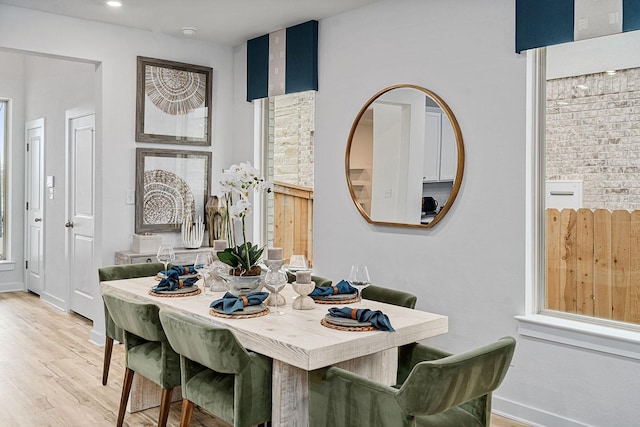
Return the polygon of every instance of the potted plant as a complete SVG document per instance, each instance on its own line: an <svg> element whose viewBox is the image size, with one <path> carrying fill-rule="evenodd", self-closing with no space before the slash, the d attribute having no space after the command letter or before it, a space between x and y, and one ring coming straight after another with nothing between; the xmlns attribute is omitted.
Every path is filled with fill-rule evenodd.
<svg viewBox="0 0 640 427"><path fill-rule="evenodd" d="M229 275L234 276L261 276L261 269L259 265L264 248L247 241L245 219L251 211L251 202L250 197L252 192L263 191L271 192L267 182L250 163L233 164L229 169L223 172L220 184L223 199L227 207L226 215L228 248L216 253L220 261L230 266ZM236 240L234 222L241 222L242 232L242 241L236 245Z"/></svg>

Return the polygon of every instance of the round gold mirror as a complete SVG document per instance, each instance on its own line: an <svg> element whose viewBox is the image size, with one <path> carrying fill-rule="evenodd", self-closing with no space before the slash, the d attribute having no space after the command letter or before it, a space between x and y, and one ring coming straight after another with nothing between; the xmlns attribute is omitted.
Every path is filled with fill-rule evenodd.
<svg viewBox="0 0 640 427"><path fill-rule="evenodd" d="M378 92L363 106L352 125L347 145L345 162L347 182L351 196L358 210L368 222L376 224L430 228L441 220L449 210L455 199L461 184L464 166L464 149L462 135L456 118L445 102L430 90L413 85L403 84L389 87Z"/></svg>

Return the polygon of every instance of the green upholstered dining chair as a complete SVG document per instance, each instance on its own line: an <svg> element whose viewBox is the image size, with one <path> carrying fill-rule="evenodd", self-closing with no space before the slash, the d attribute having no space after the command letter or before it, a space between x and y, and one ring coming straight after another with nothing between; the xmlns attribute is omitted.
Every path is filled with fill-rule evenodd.
<svg viewBox="0 0 640 427"><path fill-rule="evenodd" d="M180 427L188 427L195 404L233 426L248 426L268 422L271 418L271 397L272 359L245 349L239 342L231 330L215 326L171 310L161 309L160 318L167 337L174 350L179 353L182 373L182 387L183 401Z"/></svg>
<svg viewBox="0 0 640 427"><path fill-rule="evenodd" d="M370 285L362 291L362 298L395 305L413 309L416 305L417 299L415 295L402 291L397 290L374 285Z"/></svg>
<svg viewBox="0 0 640 427"><path fill-rule="evenodd" d="M333 280L322 277L313 275L311 277L311 281L315 283L315 287L327 287L332 285L332 281ZM296 278L295 274L291 273L292 272L287 271L288 282L290 283L295 282Z"/></svg>
<svg viewBox="0 0 640 427"><path fill-rule="evenodd" d="M151 276L164 269L163 263L143 263L141 264L133 264L106 266L98 269L100 282L108 281ZM114 340L120 342L124 342L124 332L116 326L105 304L104 306L105 320L105 337L106 335L105 345L103 367L102 384L106 386L107 382L113 345Z"/></svg>
<svg viewBox="0 0 640 427"><path fill-rule="evenodd" d="M103 299L116 325L124 330L124 340L126 356L126 367L118 415L117 426L122 427L127 403L134 375L136 373L159 385L162 389L158 427L166 427L171 401L172 392L174 387L180 385L180 357L171 347L162 328L159 316L159 307L154 304L146 303L123 296L110 289L104 289L103 294Z"/></svg>
<svg viewBox="0 0 640 427"><path fill-rule="evenodd" d="M312 387L323 387L323 391L329 390L324 417L312 415L313 425L352 427L366 426L375 427L410 426L435 427L474 427L490 426L491 394L501 383L508 369L515 347L515 340L510 337L504 337L496 342L464 353L453 355L418 344L407 345L401 349L399 370L404 380L394 387L384 385L340 368L332 367L327 370L323 385L312 381ZM312 390L312 399L319 395ZM313 399L309 405L314 405Z"/></svg>

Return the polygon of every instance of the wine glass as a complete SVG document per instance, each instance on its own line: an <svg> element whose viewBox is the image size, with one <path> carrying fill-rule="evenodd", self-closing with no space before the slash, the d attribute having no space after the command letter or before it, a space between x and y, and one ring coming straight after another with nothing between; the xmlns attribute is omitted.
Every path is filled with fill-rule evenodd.
<svg viewBox="0 0 640 427"><path fill-rule="evenodd" d="M157 261L164 263L164 271L166 272L168 268L169 263L175 260L175 255L173 247L170 245L160 245L157 254Z"/></svg>
<svg viewBox="0 0 640 427"><path fill-rule="evenodd" d="M203 283L203 289L206 290L206 277L210 270L212 266L213 260L213 255L209 252L201 253L196 256L194 263L194 268L197 272L201 279Z"/></svg>
<svg viewBox="0 0 640 427"><path fill-rule="evenodd" d="M357 289L358 293L359 301L360 306L362 303L362 295L361 297L362 290L370 285L370 277L368 271L367 265L352 265L348 280L353 287Z"/></svg>
<svg viewBox="0 0 640 427"><path fill-rule="evenodd" d="M273 291L274 293L273 297L275 302L274 304L275 306L274 310L271 314L278 315L282 315L285 313L278 310L279 295L278 293L286 284L288 282L286 273L279 268L277 269L269 269L266 275L264 280L266 285L268 289Z"/></svg>

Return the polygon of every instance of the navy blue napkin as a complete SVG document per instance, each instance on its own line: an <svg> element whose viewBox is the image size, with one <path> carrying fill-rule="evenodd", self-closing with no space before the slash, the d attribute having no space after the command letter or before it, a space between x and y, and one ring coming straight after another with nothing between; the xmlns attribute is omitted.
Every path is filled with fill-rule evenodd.
<svg viewBox="0 0 640 427"><path fill-rule="evenodd" d="M362 309L354 309L347 307L340 308L336 307L333 307L328 310L330 314L335 317L349 318L354 319L360 322L369 322L378 329L384 331L396 331L391 325L389 318L385 314L378 310Z"/></svg>
<svg viewBox="0 0 640 427"><path fill-rule="evenodd" d="M178 272L176 273L180 276L188 274L192 274L196 273L196 266L192 265L183 266L177 265L173 265L169 270L161 272L167 275L173 271Z"/></svg>
<svg viewBox="0 0 640 427"><path fill-rule="evenodd" d="M246 306L257 305L261 304L270 294L267 292L256 292L245 295L238 296L234 295L227 291L223 297L223 298L213 301L210 305L211 308L221 310L226 314L230 314L236 311L241 310Z"/></svg>
<svg viewBox="0 0 640 427"><path fill-rule="evenodd" d="M166 277L162 278L158 285L151 289L155 292L162 291L173 291L185 287L189 287L195 285L198 279L199 278L195 277L184 279L180 279L179 270L172 268L166 272Z"/></svg>
<svg viewBox="0 0 640 427"><path fill-rule="evenodd" d="M350 285L347 281L341 280L337 285L326 287L318 287L313 290L308 296L328 296L336 294L352 294L358 291Z"/></svg>

